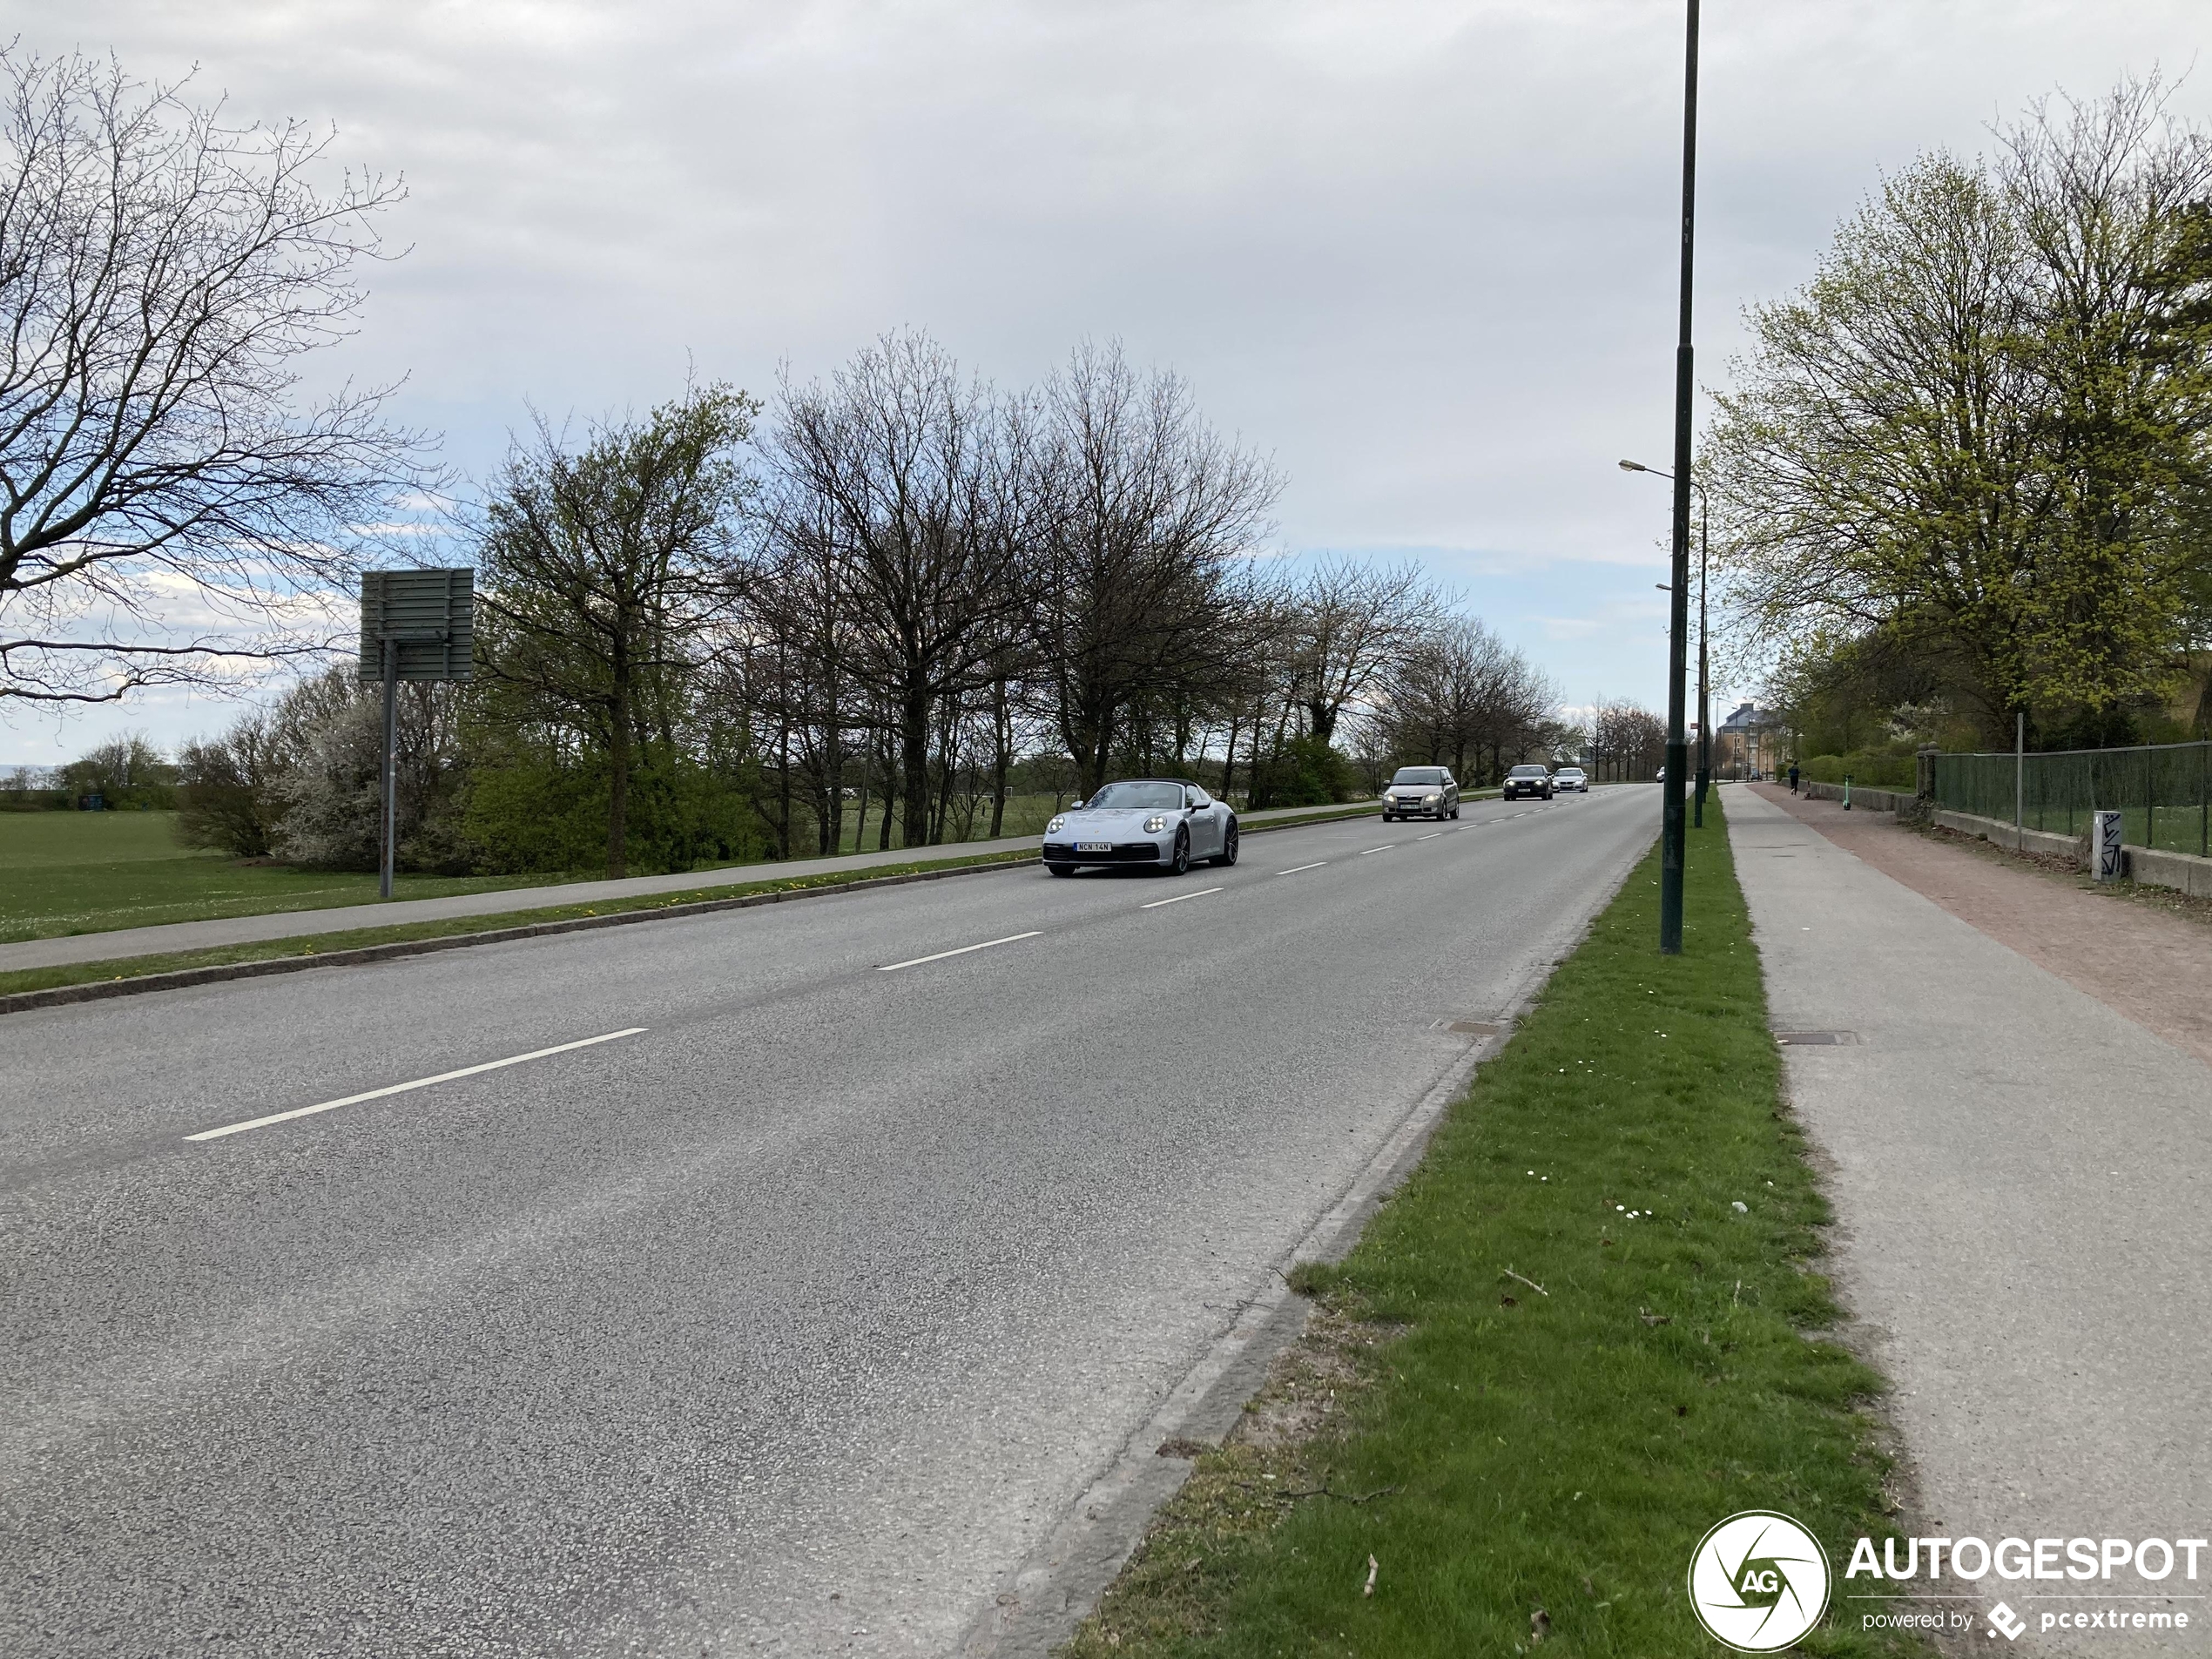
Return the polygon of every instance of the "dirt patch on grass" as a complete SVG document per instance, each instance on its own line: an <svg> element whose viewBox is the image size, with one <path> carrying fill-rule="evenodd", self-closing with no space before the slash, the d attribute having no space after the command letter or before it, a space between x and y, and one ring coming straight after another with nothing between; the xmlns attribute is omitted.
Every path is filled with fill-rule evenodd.
<svg viewBox="0 0 2212 1659"><path fill-rule="evenodd" d="M1300 1448L1339 1426L1358 1391L1381 1372L1383 1350L1408 1330L1404 1324L1361 1318L1345 1309L1324 1305L1313 1308L1302 1337L1278 1352L1261 1391L1250 1402L1225 1442L1266 1454L1298 1457Z"/></svg>

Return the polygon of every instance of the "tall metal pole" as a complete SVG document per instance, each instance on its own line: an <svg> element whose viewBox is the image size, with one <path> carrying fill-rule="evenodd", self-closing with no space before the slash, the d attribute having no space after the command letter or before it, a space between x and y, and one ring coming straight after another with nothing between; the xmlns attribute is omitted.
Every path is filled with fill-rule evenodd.
<svg viewBox="0 0 2212 1659"><path fill-rule="evenodd" d="M1669 727L1662 799L1662 851L1660 944L1662 954L1680 954L1683 939L1686 772L1685 693L1689 523L1693 458L1692 421L1694 388L1692 312L1699 0L1687 0L1679 315L1676 371L1669 647Z"/></svg>
<svg viewBox="0 0 2212 1659"><path fill-rule="evenodd" d="M1709 683L1708 609L1707 605L1709 501L1702 485L1698 491L1699 524L1699 652L1697 719L1699 734L1695 814L1695 826L1703 828L1703 813L1711 779L1711 747Z"/></svg>
<svg viewBox="0 0 2212 1659"><path fill-rule="evenodd" d="M388 638L382 642L383 691L382 754L382 826L380 876L380 898L388 899L393 895L395 833L395 757L398 643Z"/></svg>
<svg viewBox="0 0 2212 1659"><path fill-rule="evenodd" d="M2015 820L2017 832L2024 830L2024 783L2025 711L2016 711ZM2020 837L2016 835L2015 851L2020 850Z"/></svg>

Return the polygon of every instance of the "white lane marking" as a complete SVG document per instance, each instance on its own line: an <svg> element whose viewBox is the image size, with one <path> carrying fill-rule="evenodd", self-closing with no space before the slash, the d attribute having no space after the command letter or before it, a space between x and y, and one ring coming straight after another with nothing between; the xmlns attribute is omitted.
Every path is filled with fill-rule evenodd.
<svg viewBox="0 0 2212 1659"><path fill-rule="evenodd" d="M1144 904L1140 908L1153 908L1217 893L1224 889L1218 887L1205 889L1180 894L1166 899Z"/></svg>
<svg viewBox="0 0 2212 1659"><path fill-rule="evenodd" d="M1436 839L1445 832L1440 831L1415 838L1417 841L1424 841L1430 839Z"/></svg>
<svg viewBox="0 0 2212 1659"><path fill-rule="evenodd" d="M377 1089L322 1103L277 1113L184 1136L189 1142L204 1142L368 1101L415 1090L442 1082L485 1073L644 1033L648 1028L631 1028L450 1071L428 1077Z"/></svg>
<svg viewBox="0 0 2212 1659"><path fill-rule="evenodd" d="M1042 930L1031 930L1027 932L941 952L896 963L879 966L878 971L892 971L923 964L1001 945L1039 936Z"/></svg>
<svg viewBox="0 0 2212 1659"><path fill-rule="evenodd" d="M1358 855L1366 856L1384 851L1391 850L1397 844L1388 844L1384 846L1364 850Z"/></svg>
<svg viewBox="0 0 2212 1659"><path fill-rule="evenodd" d="M1291 869L1276 872L1279 875L1285 875L1300 873L1319 867L1324 867L1327 860L1313 862L1305 866L1295 867Z"/></svg>

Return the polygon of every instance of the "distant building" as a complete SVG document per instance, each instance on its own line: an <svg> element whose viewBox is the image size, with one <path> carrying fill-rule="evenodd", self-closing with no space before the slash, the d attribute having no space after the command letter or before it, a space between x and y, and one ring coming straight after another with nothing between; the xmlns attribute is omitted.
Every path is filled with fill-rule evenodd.
<svg viewBox="0 0 2212 1659"><path fill-rule="evenodd" d="M1715 728L1712 765L1716 779L1741 779L1769 776L1787 764L1784 735L1785 729L1782 718L1746 700Z"/></svg>

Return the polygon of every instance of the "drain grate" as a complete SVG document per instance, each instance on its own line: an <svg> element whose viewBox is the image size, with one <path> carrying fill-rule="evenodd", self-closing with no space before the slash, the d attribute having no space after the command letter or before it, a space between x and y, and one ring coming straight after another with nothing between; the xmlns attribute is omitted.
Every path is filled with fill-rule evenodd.
<svg viewBox="0 0 2212 1659"><path fill-rule="evenodd" d="M1860 1040L1856 1033L1849 1030L1798 1030L1795 1031L1778 1031L1774 1034L1777 1043L1785 1046L1851 1046L1858 1044Z"/></svg>
<svg viewBox="0 0 2212 1659"><path fill-rule="evenodd" d="M1467 1020L1440 1020L1432 1023L1433 1028L1467 1035L1496 1035L1504 1028L1501 1022Z"/></svg>

